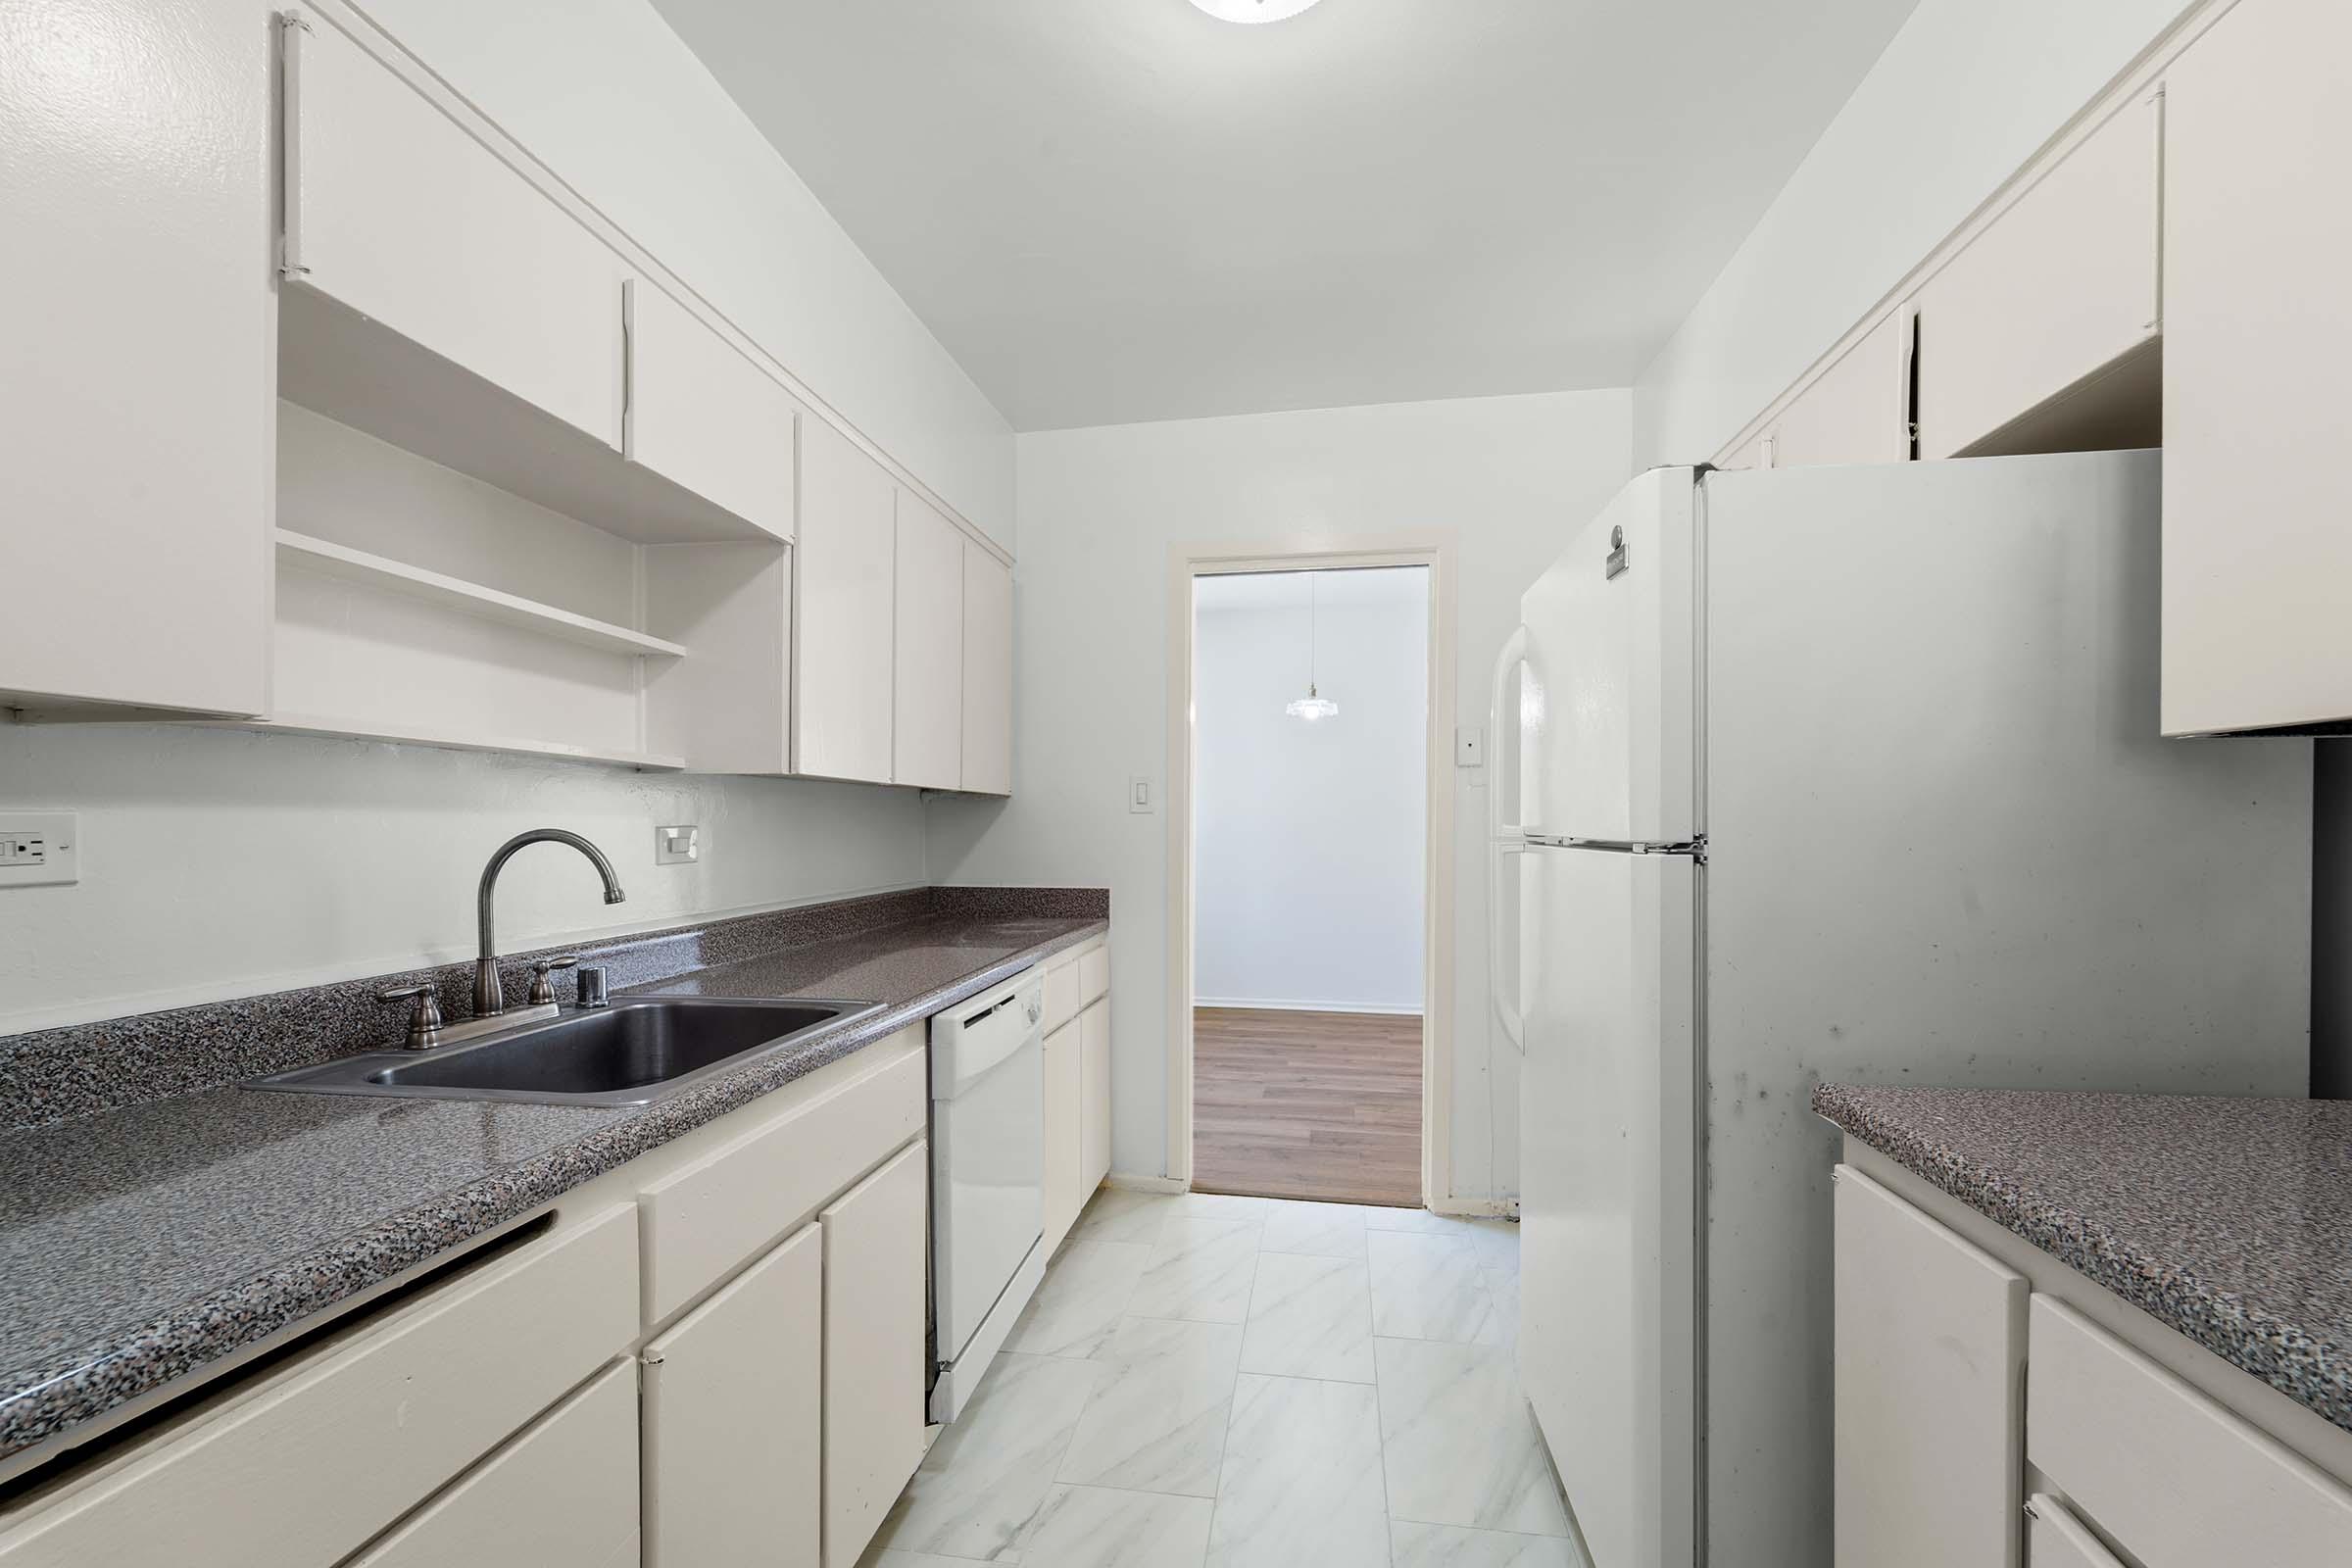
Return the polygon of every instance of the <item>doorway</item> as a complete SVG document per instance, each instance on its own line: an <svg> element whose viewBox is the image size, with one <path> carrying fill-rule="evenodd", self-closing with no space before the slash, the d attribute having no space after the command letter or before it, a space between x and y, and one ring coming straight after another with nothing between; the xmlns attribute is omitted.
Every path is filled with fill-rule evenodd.
<svg viewBox="0 0 2352 1568"><path fill-rule="evenodd" d="M1191 610L1190 882L1191 1185L1206 1192L1417 1207L1430 1193L1425 1138L1430 1054L1433 564L1286 564L1276 568L1194 574Z"/></svg>

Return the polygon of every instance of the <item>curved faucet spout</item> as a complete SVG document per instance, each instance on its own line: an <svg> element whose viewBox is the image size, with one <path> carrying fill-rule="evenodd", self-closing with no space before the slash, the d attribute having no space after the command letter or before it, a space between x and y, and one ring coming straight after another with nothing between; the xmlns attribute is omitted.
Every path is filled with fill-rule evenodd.
<svg viewBox="0 0 2352 1568"><path fill-rule="evenodd" d="M557 828L540 828L521 833L501 846L491 857L481 876L477 898L479 943L474 992L474 1010L476 1017L489 1017L504 1011L503 992L496 965L493 904L496 881L506 862L520 849L538 842L560 843L577 850L591 861L603 882L605 904L614 905L625 901L625 895L609 860L597 847L580 835Z"/></svg>

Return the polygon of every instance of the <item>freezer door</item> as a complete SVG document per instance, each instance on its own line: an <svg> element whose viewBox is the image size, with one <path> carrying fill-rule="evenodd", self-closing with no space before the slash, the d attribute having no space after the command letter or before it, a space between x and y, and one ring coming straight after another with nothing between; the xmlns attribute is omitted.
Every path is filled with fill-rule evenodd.
<svg viewBox="0 0 2352 1568"><path fill-rule="evenodd" d="M1695 864L1688 856L1637 856L1590 850L1532 849L1519 859L1545 940L1529 1008L1521 1099L1522 1379L1595 1568L1690 1568L1696 1532L1696 1298Z"/></svg>
<svg viewBox="0 0 2352 1568"><path fill-rule="evenodd" d="M1689 468L1661 468L1637 477L1575 540L1522 599L1527 647L1521 693L1522 824L1528 833L1621 841L1685 842L1696 834L1693 749L1695 640L1694 474Z"/></svg>

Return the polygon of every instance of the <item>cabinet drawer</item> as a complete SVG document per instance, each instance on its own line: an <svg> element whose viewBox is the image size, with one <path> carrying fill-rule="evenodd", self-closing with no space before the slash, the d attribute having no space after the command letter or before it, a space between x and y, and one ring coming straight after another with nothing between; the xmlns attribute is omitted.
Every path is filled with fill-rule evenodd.
<svg viewBox="0 0 2352 1568"><path fill-rule="evenodd" d="M521 1247L309 1353L250 1391L239 1391L0 1538L0 1563L9 1568L216 1568L337 1562L456 1476L624 1348L635 1334L636 1211L621 1205L561 1237ZM270 1506L224 1506L224 1501L265 1496Z"/></svg>
<svg viewBox="0 0 2352 1568"><path fill-rule="evenodd" d="M1107 941L1081 954L1078 962L1078 1004L1082 1006L1107 994L1110 981L1110 957Z"/></svg>
<svg viewBox="0 0 2352 1568"><path fill-rule="evenodd" d="M815 1213L819 1205L925 1129L927 1105L926 1055L919 1050L890 1057L871 1071L850 1079L640 1190L645 1324L657 1325Z"/></svg>
<svg viewBox="0 0 2352 1568"><path fill-rule="evenodd" d="M2121 1564L2062 1503L2045 1494L2037 1494L2027 1503L2027 1568L2124 1568Z"/></svg>
<svg viewBox="0 0 2352 1568"><path fill-rule="evenodd" d="M439 1498L352 1564L350 1568L494 1568L534 1561L587 1568L615 1568L636 1563L640 1549L637 1369L632 1360L617 1363L464 1478Z"/></svg>
<svg viewBox="0 0 2352 1568"><path fill-rule="evenodd" d="M1045 974L1044 1012L1043 1027L1049 1035L1076 1016L1080 1005L1079 955L1073 952L1059 956L1050 962Z"/></svg>
<svg viewBox="0 0 2352 1568"><path fill-rule="evenodd" d="M2027 1458L2065 1493L2076 1511L2096 1524L2147 1568L2204 1568L2227 1561L2236 1568L2288 1568L2325 1562L2352 1562L2352 1494L2317 1468L2051 1298L2036 1294L2032 1300Z"/></svg>

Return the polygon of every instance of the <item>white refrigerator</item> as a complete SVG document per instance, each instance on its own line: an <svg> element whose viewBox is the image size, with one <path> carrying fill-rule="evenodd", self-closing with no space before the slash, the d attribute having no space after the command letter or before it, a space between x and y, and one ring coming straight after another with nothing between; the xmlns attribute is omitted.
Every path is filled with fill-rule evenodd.
<svg viewBox="0 0 2352 1568"><path fill-rule="evenodd" d="M2308 740L2160 740L2157 717L2159 454L2114 453L1754 472L1657 469L1633 482L1532 587L1495 673L1494 735L1517 750L1495 768L1494 989L1500 1030L1521 1048L1522 1379L1595 1568L1822 1568L1831 1561L1831 1132L1807 1106L1816 1081L2297 1095L2307 1090L2312 761Z"/></svg>

